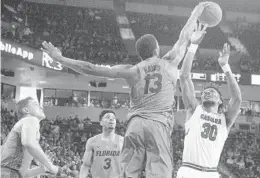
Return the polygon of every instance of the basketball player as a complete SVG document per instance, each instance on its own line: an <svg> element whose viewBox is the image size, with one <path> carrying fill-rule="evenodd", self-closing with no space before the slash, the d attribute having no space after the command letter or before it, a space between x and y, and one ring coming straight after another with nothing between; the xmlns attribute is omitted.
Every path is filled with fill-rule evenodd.
<svg viewBox="0 0 260 178"><path fill-rule="evenodd" d="M180 34L179 39L171 50L161 59L159 55L160 48L156 39L153 35L147 34L139 38L136 43L136 50L142 61L135 66L129 65L118 65L110 67L97 66L85 61L80 61L67 58L62 56L61 52L50 43L43 42L44 51L50 55L53 59L58 61L62 64L84 75L90 75L114 78L123 78L131 86L131 107L129 115L129 124L125 136L121 157L121 169L122 177L130 177L134 178L139 177L143 169L144 161L145 163L146 176L150 178L157 177L162 177L167 178L172 177L172 171L171 134L173 123L173 112L174 96L176 88L177 74L177 68L185 53L189 40L197 21L203 10L207 5L207 3L200 3L194 10Z"/></svg>
<svg viewBox="0 0 260 178"><path fill-rule="evenodd" d="M40 121L44 119L45 115L42 108L37 101L30 97L20 100L17 105L18 114L21 118L14 126L8 135L7 139L2 147L1 154L1 178L12 178L31 177L46 173L47 172L55 175L59 172L59 168L51 163L47 155L46 156L39 144L40 134ZM33 169L29 169L33 158L34 158L43 165Z"/></svg>
<svg viewBox="0 0 260 178"><path fill-rule="evenodd" d="M102 133L93 137L88 140L86 144L86 148L83 159L83 164L80 171L80 178L87 178L90 171L93 178L117 178L120 176L120 172L119 155L121 151L123 143L123 137L119 135L115 134L116 122L116 117L114 111L110 110L105 110L101 112L99 120L102 127Z"/></svg>
<svg viewBox="0 0 260 178"><path fill-rule="evenodd" d="M180 74L180 80L184 105L186 110L186 114L184 148L182 161L183 161L182 165L178 172L177 178L220 178L217 169L222 150L230 129L240 112L240 106L242 99L240 89L233 75L228 62L230 54L230 48L228 44L225 44L218 60L220 66L225 74L227 79L227 83L231 97L226 112L221 112L223 104L221 93L215 86L209 86L204 89L201 96L201 105L195 97L194 86L190 76L190 73L192 66L193 59L199 44L202 40L205 34L206 26L202 29L202 25L200 23L191 37L191 44L185 57Z"/></svg>

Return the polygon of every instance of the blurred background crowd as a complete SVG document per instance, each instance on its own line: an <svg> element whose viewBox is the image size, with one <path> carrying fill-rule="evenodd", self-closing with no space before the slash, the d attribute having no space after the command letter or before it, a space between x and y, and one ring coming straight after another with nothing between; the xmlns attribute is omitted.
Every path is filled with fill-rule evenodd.
<svg viewBox="0 0 260 178"><path fill-rule="evenodd" d="M94 122L88 117L86 112L86 118L78 118L78 116L68 116L67 118L61 117L58 114L56 118L47 118L41 122L41 130L40 128L41 135L40 144L46 153L52 153L54 157L54 164L61 166L64 172L63 178L78 178L81 164L82 164L82 160L85 149L86 142L89 138L98 134L102 131L100 124L98 122ZM260 156L259 152L260 146L260 133L256 126L253 122L250 128L238 129L240 130L233 129L228 138L225 144L220 161L228 167L230 171L234 172L244 178L260 178ZM183 148L183 144L185 132L183 126L179 125L175 125L172 135L172 139L174 166L174 178L176 175L177 171L181 165L181 161ZM5 107L5 103L2 103L1 118L1 144L3 144L10 130L18 120L16 112ZM120 118L117 119L116 133L124 136L126 129L126 122L120 122ZM176 112L182 112L181 110Z"/></svg>
<svg viewBox="0 0 260 178"><path fill-rule="evenodd" d="M25 44L34 48L40 49L42 41L50 41L62 51L64 56L80 60L90 61L96 64L110 65L122 63L136 63L136 56L128 54L121 39L119 29L114 27L117 27L116 15L113 10L89 8L85 8L62 6L46 4L28 3L24 2L18 6L17 11L19 15L24 21L23 25L15 26L2 32L2 38L11 40L18 43ZM130 25L136 38L146 33L154 34L158 38L159 44L172 46L175 41L177 41L179 34L187 19L183 17L162 15L127 12L126 15L128 17ZM239 71L250 72L260 72L260 29L260 24L249 24L246 20L238 19L230 24L233 28L232 36L235 37L241 41L250 54L241 58ZM207 49L220 49L227 40L227 39L219 27L216 27L207 29L207 33L200 47ZM214 56L199 55L199 60L194 60L193 69L219 71L219 67ZM2 14L2 18L6 21L10 20L8 15Z"/></svg>
<svg viewBox="0 0 260 178"><path fill-rule="evenodd" d="M10 28L2 30L1 37L8 40L34 48L40 49L42 41L50 41L62 51L64 56L80 60L89 61L96 64L111 65L124 63L135 64L137 59L135 55L129 55L125 48L117 26L116 15L113 10L59 6L47 4L40 4L24 2L17 6L16 21L23 22L19 25L14 24ZM78 118L78 116L73 116L49 118L41 122L41 136L40 143L45 152L51 152L54 156L54 164L62 166L64 173L63 177L78 177L86 142L91 137L101 132L101 128L98 122L92 122L92 118L88 118L88 112L85 118ZM260 178L260 132L253 123L248 130L248 128L238 130L233 129L226 142L221 158L221 162L225 163L230 169L245 178ZM160 45L167 45L171 46L177 39L181 30L187 19L183 17L127 12L126 15L128 18L133 32L137 38L146 33L154 34L158 38ZM119 109L117 108L128 108L130 104L129 95L125 94L115 93L100 94L100 92L93 92L89 95L83 91L71 91L61 96L57 95L58 91L53 91L50 89L44 93L44 106L51 106L88 107ZM230 25L232 25L233 29L232 37L239 39L244 45L250 54L242 57L239 62L239 67L234 70L242 72L260 73L260 24L250 24L244 19L238 19ZM3 144L8 133L18 119L15 111L7 107L6 103L10 101L10 97L2 95L1 112L1 144ZM183 147L184 129L181 125L176 125L172 135L174 155L173 154L175 174L181 164L181 160ZM201 48L212 49L220 49L227 39L218 27L209 29L206 36L201 45ZM192 68L202 71L221 71L217 63L216 56L211 56L196 54L200 60L195 60ZM259 103L250 102L246 107L241 107L241 115L248 116L260 116ZM118 119L116 132L123 136L126 129L126 123L122 122ZM13 17L8 10L8 13L1 13L1 19L6 22L13 21ZM178 100L178 112L183 109L183 104L180 96Z"/></svg>

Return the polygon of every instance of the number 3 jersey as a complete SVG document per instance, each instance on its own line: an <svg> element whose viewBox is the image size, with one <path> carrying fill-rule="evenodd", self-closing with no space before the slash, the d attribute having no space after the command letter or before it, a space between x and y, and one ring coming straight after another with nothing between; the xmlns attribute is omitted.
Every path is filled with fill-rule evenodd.
<svg viewBox="0 0 260 178"><path fill-rule="evenodd" d="M173 116L172 115L173 107L175 103L174 96L176 90L177 74L177 67L173 68L169 61L155 57L151 57L153 58L148 59L137 64L140 74L140 78L138 82L133 86L131 86L131 107L128 117L129 115L130 120L132 116L139 116L144 118L153 120L161 122L167 125L172 124L172 120Z"/></svg>
<svg viewBox="0 0 260 178"><path fill-rule="evenodd" d="M204 167L217 167L219 162L220 157L223 147L228 135L228 132L226 123L226 119L224 114L214 114L206 112L200 104L195 110L193 114L189 120L185 124L185 134L183 156L183 163L189 163L197 165Z"/></svg>
<svg viewBox="0 0 260 178"><path fill-rule="evenodd" d="M93 147L93 153L91 170L92 178L119 178L120 174L119 156L121 151L120 139L121 135L115 135L115 137L114 141L110 142L107 140L103 140L101 134L95 136L95 141Z"/></svg>

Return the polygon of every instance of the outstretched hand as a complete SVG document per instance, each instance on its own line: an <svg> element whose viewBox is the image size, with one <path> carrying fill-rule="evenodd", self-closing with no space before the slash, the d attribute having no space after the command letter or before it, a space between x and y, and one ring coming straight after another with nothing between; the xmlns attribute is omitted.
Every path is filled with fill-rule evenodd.
<svg viewBox="0 0 260 178"><path fill-rule="evenodd" d="M62 56L62 54L60 50L56 47L52 45L53 44L49 42L48 44L45 40L42 44L43 45L43 49L42 47L41 50L47 53L51 58L56 59Z"/></svg>
<svg viewBox="0 0 260 178"><path fill-rule="evenodd" d="M204 2L201 2L196 6L192 12L192 15L197 17L198 19L200 17L203 11L206 7L210 5L210 2L206 2L208 1Z"/></svg>
<svg viewBox="0 0 260 178"><path fill-rule="evenodd" d="M192 44L200 44L200 43L204 37L206 33L207 25L202 26L201 22L200 24L199 22L196 26L194 31L191 36L191 40L190 38Z"/></svg>
<svg viewBox="0 0 260 178"><path fill-rule="evenodd" d="M219 55L218 62L221 67L227 64L228 64L229 59L230 55L230 45L226 43L225 43L223 47L223 48L222 52L219 52Z"/></svg>

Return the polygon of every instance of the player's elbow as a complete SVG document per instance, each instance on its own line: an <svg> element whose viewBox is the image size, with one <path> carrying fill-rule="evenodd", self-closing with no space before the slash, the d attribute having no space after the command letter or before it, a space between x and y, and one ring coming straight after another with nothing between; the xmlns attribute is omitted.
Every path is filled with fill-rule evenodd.
<svg viewBox="0 0 260 178"><path fill-rule="evenodd" d="M181 70L180 73L179 78L181 78L179 79L183 81L187 80L190 75L190 74Z"/></svg>
<svg viewBox="0 0 260 178"><path fill-rule="evenodd" d="M35 143L34 143L28 139L22 139L22 145L26 148L30 148L28 149L33 148L35 147Z"/></svg>
<svg viewBox="0 0 260 178"><path fill-rule="evenodd" d="M238 99L236 99L239 104L241 105L242 101L242 95L241 94L236 98Z"/></svg>
<svg viewBox="0 0 260 178"><path fill-rule="evenodd" d="M83 169L89 169L91 167L91 163L87 161L84 161L81 167Z"/></svg>
<svg viewBox="0 0 260 178"><path fill-rule="evenodd" d="M237 102L237 105L241 105L242 101L242 97L241 93L238 93L233 99L236 104Z"/></svg>

